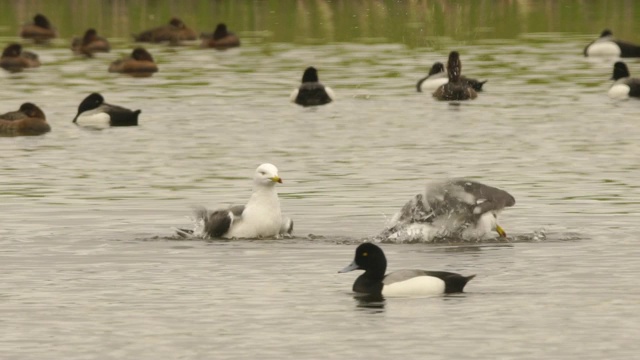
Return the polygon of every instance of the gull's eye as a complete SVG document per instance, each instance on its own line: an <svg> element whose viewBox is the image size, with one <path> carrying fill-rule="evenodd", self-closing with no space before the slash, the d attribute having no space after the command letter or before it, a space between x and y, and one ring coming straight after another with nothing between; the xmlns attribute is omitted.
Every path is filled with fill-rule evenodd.
<svg viewBox="0 0 640 360"><path fill-rule="evenodd" d="M259 175L263 175L267 174L263 171L258 172L261 174Z"/></svg>

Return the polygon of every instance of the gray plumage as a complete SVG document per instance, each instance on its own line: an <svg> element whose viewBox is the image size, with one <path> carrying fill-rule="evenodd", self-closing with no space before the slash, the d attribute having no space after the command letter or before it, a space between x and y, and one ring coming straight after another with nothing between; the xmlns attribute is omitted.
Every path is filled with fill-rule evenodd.
<svg viewBox="0 0 640 360"><path fill-rule="evenodd" d="M204 208L196 209L196 219L202 219L204 223L204 232L213 238L218 238L225 234L229 229L233 220L234 212L232 208L210 212ZM238 216L240 216L244 207L243 205Z"/></svg>
<svg viewBox="0 0 640 360"><path fill-rule="evenodd" d="M204 233L213 238L218 238L223 236L230 228L234 218L240 218L245 209L245 205L235 205L225 209L218 210L211 212L204 207L196 208L195 211L195 218L198 220L203 220L204 226ZM294 224L293 220L287 217L283 217L283 219L279 234L282 235L292 235ZM184 229L178 229L181 231L189 234L193 234L193 231Z"/></svg>
<svg viewBox="0 0 640 360"><path fill-rule="evenodd" d="M427 186L426 197L426 201L436 217L442 215L455 213L463 215L468 222L474 222L483 214L490 211L499 211L506 207L514 206L516 200L510 194L503 190L474 181L463 179L452 179L447 181L438 183L433 183Z"/></svg>
<svg viewBox="0 0 640 360"><path fill-rule="evenodd" d="M384 238L392 238L401 234L415 224L424 224L441 231L443 235L452 235L467 238L481 237L491 230L495 230L501 236L506 236L505 232L497 223L498 214L505 208L515 205L515 199L506 191L474 181L458 178L428 184L425 194L418 194L408 201L394 217L389 226L380 234ZM430 236L434 236L433 232Z"/></svg>

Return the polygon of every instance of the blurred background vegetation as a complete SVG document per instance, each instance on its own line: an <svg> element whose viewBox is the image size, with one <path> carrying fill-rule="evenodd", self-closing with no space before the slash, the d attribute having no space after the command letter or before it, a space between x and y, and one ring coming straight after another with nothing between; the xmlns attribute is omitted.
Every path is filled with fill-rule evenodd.
<svg viewBox="0 0 640 360"><path fill-rule="evenodd" d="M308 43L353 42L368 43L403 43L410 47L432 46L433 38L445 36L458 41L470 42L487 39L513 39L524 33L559 32L571 32L581 35L591 34L594 38L605 28L610 28L618 38L639 42L640 2L632 0L464 0L457 1L437 0L309 0L170 0L164 1L142 0L16 0L0 2L0 38L15 38L21 25L30 21L34 14L41 13L48 17L63 38L81 35L88 27L95 27L104 37L129 39L131 34L152 27L167 23L172 16L179 17L189 26L200 32L212 32L217 22L226 22L231 29L250 41L267 42Z"/></svg>

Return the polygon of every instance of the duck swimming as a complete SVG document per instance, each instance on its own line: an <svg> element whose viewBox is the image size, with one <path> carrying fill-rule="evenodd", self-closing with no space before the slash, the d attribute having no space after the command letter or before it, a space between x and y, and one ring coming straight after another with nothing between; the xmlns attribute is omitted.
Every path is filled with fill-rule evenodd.
<svg viewBox="0 0 640 360"><path fill-rule="evenodd" d="M110 126L138 126L138 117L142 110L137 110L133 111L122 107L105 103L103 96L98 93L92 93L83 100L79 106L77 113L72 122L81 125L86 125L95 127Z"/></svg>
<svg viewBox="0 0 640 360"><path fill-rule="evenodd" d="M613 37L613 33L608 29L604 29L599 38L593 41L585 47L583 52L584 56L606 56L627 58L630 57L640 57L640 46L628 42L617 40Z"/></svg>
<svg viewBox="0 0 640 360"><path fill-rule="evenodd" d="M109 72L116 73L122 73L134 76L135 77L148 77L159 70L153 58L147 50L141 47L138 47L132 51L131 55L122 59L117 60L111 63L108 69Z"/></svg>
<svg viewBox="0 0 640 360"><path fill-rule="evenodd" d="M327 104L333 101L335 96L332 90L319 82L317 71L314 67L309 67L303 72L302 82L299 88L294 90L290 96L291 101L303 106L314 106Z"/></svg>
<svg viewBox="0 0 640 360"><path fill-rule="evenodd" d="M33 68L38 67L41 65L37 54L27 51L23 51L21 44L14 43L7 46L4 50L0 59L0 67L10 72L20 72L27 68Z"/></svg>
<svg viewBox="0 0 640 360"><path fill-rule="evenodd" d="M202 38L203 40L201 46L206 47L214 48L219 50L223 50L234 47L240 47L240 40L238 36L233 33L228 31L226 26L223 22L217 25L217 26L213 34L202 34Z"/></svg>
<svg viewBox="0 0 640 360"><path fill-rule="evenodd" d="M99 52L110 52L110 45L108 40L98 35L96 29L88 29L82 38L74 38L72 42L71 48L74 53L86 55L88 57L92 57L94 53Z"/></svg>
<svg viewBox="0 0 640 360"><path fill-rule="evenodd" d="M341 273L349 272L355 270L364 270L365 272L357 278L352 287L353 292L360 294L367 295L390 297L401 296L422 296L457 293L462 293L465 286L476 275L464 276L456 273L441 271L411 270L399 270L385 275L387 261L384 253L381 248L372 243L363 243L356 248L354 260L350 264L338 272Z"/></svg>
<svg viewBox="0 0 640 360"><path fill-rule="evenodd" d="M33 103L23 103L17 111L10 112L0 115L0 136L36 136L44 134L51 131L51 127L46 121L43 111Z"/></svg>
<svg viewBox="0 0 640 360"><path fill-rule="evenodd" d="M640 78L631 78L627 65L623 62L619 61L614 64L613 73L611 79L615 81L610 88L608 92L609 97L616 99L626 99L630 97L640 98Z"/></svg>
<svg viewBox="0 0 640 360"><path fill-rule="evenodd" d="M435 62L432 66L427 76L419 80L416 86L418 92L428 91L432 91L436 89L440 86L446 84L449 80L443 64L440 62ZM483 85L487 82L487 80L481 81L463 76L460 76L460 80L470 86L478 92L482 90Z"/></svg>
<svg viewBox="0 0 640 360"><path fill-rule="evenodd" d="M453 51L449 54L449 58L447 64L447 69L448 83L439 86L432 96L439 100L448 101L454 101L474 99L478 96L473 87L467 82L461 80L461 63L458 51Z"/></svg>
<svg viewBox="0 0 640 360"><path fill-rule="evenodd" d="M173 44L177 44L181 41L197 40L197 33L192 29L186 26L186 24L180 19L175 17L170 20L168 24L164 25L144 31L139 34L134 36L135 41L140 42L146 42L155 43L168 41Z"/></svg>
<svg viewBox="0 0 640 360"><path fill-rule="evenodd" d="M20 36L27 39L33 39L37 43L45 43L51 39L55 38L57 35L55 30L49 21L44 15L40 14L36 14L33 19L33 23L26 24L21 28Z"/></svg>

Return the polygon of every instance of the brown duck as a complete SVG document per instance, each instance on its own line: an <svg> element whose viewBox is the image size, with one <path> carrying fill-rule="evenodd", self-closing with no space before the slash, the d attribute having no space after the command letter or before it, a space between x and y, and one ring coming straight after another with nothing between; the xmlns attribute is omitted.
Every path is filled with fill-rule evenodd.
<svg viewBox="0 0 640 360"><path fill-rule="evenodd" d="M33 19L33 23L23 25L20 35L21 37L29 39L33 39L37 43L43 43L48 41L53 38L57 35L55 30L49 21L44 15L40 14L36 14Z"/></svg>
<svg viewBox="0 0 640 360"><path fill-rule="evenodd" d="M92 57L94 53L99 52L110 52L110 45L107 39L98 35L96 30L91 28L87 30L82 38L74 38L72 42L71 48L74 53L86 55L88 57Z"/></svg>
<svg viewBox="0 0 640 360"><path fill-rule="evenodd" d="M155 63L153 58L147 50L139 46L138 48L134 49L131 55L122 59L117 60L111 63L108 70L110 72L123 73L138 77L147 77L158 71L158 67Z"/></svg>
<svg viewBox="0 0 640 360"><path fill-rule="evenodd" d="M0 66L6 70L12 72L19 72L26 68L40 67L40 62L37 55L34 53L22 50L22 45L14 43L7 46L4 50L0 59Z"/></svg>
<svg viewBox="0 0 640 360"><path fill-rule="evenodd" d="M182 20L174 17L170 20L168 24L164 25L144 31L137 35L133 35L136 42L147 42L154 43L168 41L172 43L179 43L180 41L197 40L197 33L192 29L186 26Z"/></svg>
<svg viewBox="0 0 640 360"><path fill-rule="evenodd" d="M458 51L452 51L449 55L447 65L448 79L449 79L448 83L439 86L433 94L433 96L439 100L449 101L453 101L473 99L477 98L477 94L473 87L467 82L461 80L461 63Z"/></svg>
<svg viewBox="0 0 640 360"><path fill-rule="evenodd" d="M33 103L23 103L17 111L10 112L0 115L0 136L36 136L44 134L51 131L50 125L47 122L43 111Z"/></svg>
<svg viewBox="0 0 640 360"><path fill-rule="evenodd" d="M217 25L217 26L213 34L202 34L201 37L203 40L201 46L203 47L214 48L219 50L223 50L234 47L240 47L240 41L239 37L232 32L228 31L226 26L223 22Z"/></svg>

